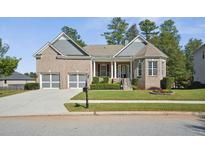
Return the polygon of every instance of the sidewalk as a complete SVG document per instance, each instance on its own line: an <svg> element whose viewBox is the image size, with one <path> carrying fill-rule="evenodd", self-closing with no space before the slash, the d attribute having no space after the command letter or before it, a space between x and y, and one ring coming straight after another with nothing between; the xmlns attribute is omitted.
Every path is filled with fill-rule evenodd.
<svg viewBox="0 0 205 154"><path fill-rule="evenodd" d="M172 103L187 104L205 104L205 101L196 101L198 100L194 101L184 100L185 101L177 100L89 100L89 103ZM71 100L67 103L85 103L85 100Z"/></svg>

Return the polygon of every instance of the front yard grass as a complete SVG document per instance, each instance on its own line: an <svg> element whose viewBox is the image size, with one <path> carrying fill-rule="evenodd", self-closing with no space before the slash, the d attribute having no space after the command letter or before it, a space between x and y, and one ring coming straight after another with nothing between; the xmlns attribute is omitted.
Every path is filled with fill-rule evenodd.
<svg viewBox="0 0 205 154"><path fill-rule="evenodd" d="M93 103L89 104L89 109L85 108L85 104L66 103L65 106L70 112L83 112L102 111L181 111L200 112L205 112L205 104L184 104L162 103Z"/></svg>
<svg viewBox="0 0 205 154"><path fill-rule="evenodd" d="M147 90L138 90L130 91L112 90L89 90L88 96L90 100L205 100L205 89L192 89L188 90L174 90L173 89L174 93L173 95L156 95L148 93L151 91ZM85 93L81 92L81 93L73 97L72 100L84 100L85 98Z"/></svg>
<svg viewBox="0 0 205 154"><path fill-rule="evenodd" d="M23 90L0 90L0 97L2 97L12 95L19 93L26 92Z"/></svg>

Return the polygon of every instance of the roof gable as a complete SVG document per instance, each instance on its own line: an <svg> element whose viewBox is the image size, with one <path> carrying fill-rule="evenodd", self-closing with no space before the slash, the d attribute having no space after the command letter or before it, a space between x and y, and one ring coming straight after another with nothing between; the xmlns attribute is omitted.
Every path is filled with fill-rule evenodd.
<svg viewBox="0 0 205 154"><path fill-rule="evenodd" d="M138 58L152 57L160 57L167 58L169 57L153 45L147 41L140 35L139 35L136 37L129 43L117 53L114 57L134 57Z"/></svg>
<svg viewBox="0 0 205 154"><path fill-rule="evenodd" d="M34 54L34 58L35 57L42 54L43 51L49 47L51 47L59 54L65 56L90 56L85 50L76 43L68 36L64 33L63 32L57 36L51 43L49 42L47 43Z"/></svg>
<svg viewBox="0 0 205 154"><path fill-rule="evenodd" d="M51 43L53 46L66 56L89 56L89 54L82 48L69 37L64 33L61 33L58 37L54 39Z"/></svg>
<svg viewBox="0 0 205 154"><path fill-rule="evenodd" d="M144 48L147 43L149 43L141 36L139 35L136 37L129 43L117 53L113 56L116 57L120 57L129 56L133 56L139 51Z"/></svg>

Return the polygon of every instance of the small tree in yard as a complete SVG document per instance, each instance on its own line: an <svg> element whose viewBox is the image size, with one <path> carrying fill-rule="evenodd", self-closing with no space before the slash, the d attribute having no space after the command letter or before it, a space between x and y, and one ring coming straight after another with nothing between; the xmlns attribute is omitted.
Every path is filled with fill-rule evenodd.
<svg viewBox="0 0 205 154"><path fill-rule="evenodd" d="M5 55L9 49L9 45L2 42L2 40L0 37L0 76L8 76L12 74L15 70L17 67L20 60L21 59L18 59L14 57L5 56Z"/></svg>

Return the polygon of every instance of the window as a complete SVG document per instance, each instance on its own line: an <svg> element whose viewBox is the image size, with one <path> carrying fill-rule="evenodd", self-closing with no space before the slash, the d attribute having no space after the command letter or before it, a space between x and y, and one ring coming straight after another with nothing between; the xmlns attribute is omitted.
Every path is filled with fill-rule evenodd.
<svg viewBox="0 0 205 154"><path fill-rule="evenodd" d="M105 64L100 64L100 76L107 76L107 65Z"/></svg>
<svg viewBox="0 0 205 154"><path fill-rule="evenodd" d="M7 80L4 80L4 84L7 84Z"/></svg>
<svg viewBox="0 0 205 154"><path fill-rule="evenodd" d="M157 75L157 61L149 61L148 64L148 75L153 76Z"/></svg>
<svg viewBox="0 0 205 154"><path fill-rule="evenodd" d="M202 58L204 59L205 58L205 54L203 50L203 53Z"/></svg>
<svg viewBox="0 0 205 154"><path fill-rule="evenodd" d="M137 66L137 77L141 77L142 75L142 62L143 61L139 60Z"/></svg>

